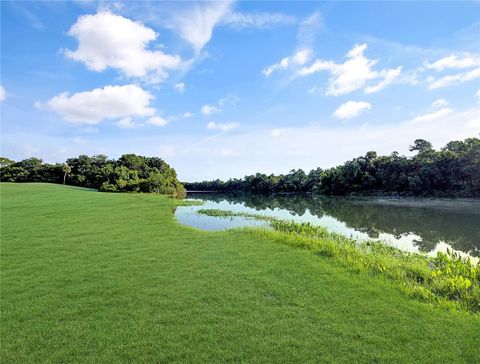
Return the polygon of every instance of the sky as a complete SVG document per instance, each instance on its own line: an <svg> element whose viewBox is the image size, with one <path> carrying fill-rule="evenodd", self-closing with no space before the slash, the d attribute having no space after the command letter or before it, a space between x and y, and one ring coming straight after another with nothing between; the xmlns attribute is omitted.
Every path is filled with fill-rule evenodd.
<svg viewBox="0 0 480 364"><path fill-rule="evenodd" d="M85 1L1 1L1 62L0 97L1 119L1 155L16 160L36 156L47 162L63 162L72 156L105 154L113 159L127 153L161 157L175 168L181 181L238 178L255 173L286 173L293 169L329 168L373 150L381 154L399 153L409 155L408 148L416 138L428 139L438 149L450 141L480 136L480 2L444 1L400 2L390 1L320 2L256 1L140 2Z"/></svg>

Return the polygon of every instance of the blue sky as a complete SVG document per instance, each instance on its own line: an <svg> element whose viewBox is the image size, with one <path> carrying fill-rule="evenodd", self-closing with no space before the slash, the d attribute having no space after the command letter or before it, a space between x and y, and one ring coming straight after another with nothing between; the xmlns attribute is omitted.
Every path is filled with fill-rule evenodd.
<svg viewBox="0 0 480 364"><path fill-rule="evenodd" d="M17 160L37 156L49 162L63 162L66 158L82 154L104 154L115 158L127 152L161 157L173 165L182 181L237 177L257 172L284 173L293 168L331 167L371 150L388 154L395 150L408 155L408 146L417 138L429 139L437 148L452 140L480 135L480 2L313 2L205 2L177 2L33 1L17 2L1 1L1 155Z"/></svg>

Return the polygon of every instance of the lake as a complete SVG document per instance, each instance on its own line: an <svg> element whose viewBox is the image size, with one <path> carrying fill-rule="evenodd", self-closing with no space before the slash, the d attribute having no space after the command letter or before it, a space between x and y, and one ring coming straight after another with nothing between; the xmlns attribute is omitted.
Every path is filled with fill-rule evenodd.
<svg viewBox="0 0 480 364"><path fill-rule="evenodd" d="M239 196L211 193L188 193L187 198L204 201L203 206L184 206L177 208L175 215L180 223L207 230L220 230L237 227L250 226L264 226L266 222L242 217L223 218L200 215L196 211L200 209L219 209L228 211L260 214L300 222L306 222L325 227L330 231L335 232L361 240L377 239L406 251L421 252L433 255L438 251L445 251L448 247L473 257L480 257L480 200L476 199L399 198L377 197L336 197L293 195L262 196L258 195L245 195Z"/></svg>

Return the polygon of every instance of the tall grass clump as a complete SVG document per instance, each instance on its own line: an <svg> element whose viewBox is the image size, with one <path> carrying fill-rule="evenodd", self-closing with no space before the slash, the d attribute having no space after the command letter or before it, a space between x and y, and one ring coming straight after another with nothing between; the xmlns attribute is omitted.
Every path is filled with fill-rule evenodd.
<svg viewBox="0 0 480 364"><path fill-rule="evenodd" d="M258 215L219 210L199 210L198 212L211 216L220 217L229 217L240 216L263 219L269 222L270 229L254 228L246 228L247 232L278 242L292 246L309 249L317 255L333 259L359 273L384 276L400 285L403 290L412 296L426 301L438 303L451 308L464 309L473 312L480 312L480 264L472 262L470 258L465 258L448 249L446 253L438 252L436 258L417 253L406 252L379 241L360 241L338 234L330 232L325 228L308 223L280 220L275 218Z"/></svg>
<svg viewBox="0 0 480 364"><path fill-rule="evenodd" d="M365 272L371 274L381 274L400 284L407 293L425 300L438 302L451 307L458 307L475 312L480 312L480 264L474 263L468 258L464 258L449 249L446 253L438 252L436 257L430 257L421 254L406 252L379 241L360 242L342 235L330 232L324 228L307 223L301 223L273 219L269 222L274 231L262 231L261 234L277 241L286 242L291 245L307 248L322 256L330 257L359 272Z"/></svg>

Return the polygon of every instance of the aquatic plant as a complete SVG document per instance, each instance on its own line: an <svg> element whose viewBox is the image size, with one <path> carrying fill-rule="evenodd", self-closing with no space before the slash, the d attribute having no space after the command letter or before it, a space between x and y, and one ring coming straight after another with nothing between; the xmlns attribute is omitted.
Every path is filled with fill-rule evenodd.
<svg viewBox="0 0 480 364"><path fill-rule="evenodd" d="M238 217L242 217L256 219L260 220L271 221L275 220L274 218L263 215L247 213L243 212L236 212L218 209L201 209L197 211L197 213L213 217L226 218Z"/></svg>
<svg viewBox="0 0 480 364"><path fill-rule="evenodd" d="M180 199L176 199L176 205L179 206L200 206L204 204L204 201L200 200L190 200Z"/></svg>
<svg viewBox="0 0 480 364"><path fill-rule="evenodd" d="M447 253L438 252L436 257L432 263L433 270L432 275L436 284L435 287L439 295L448 297L450 299L463 301L469 304L473 310L480 311L480 264L473 264L470 258L466 258L461 256L457 253L447 249Z"/></svg>

